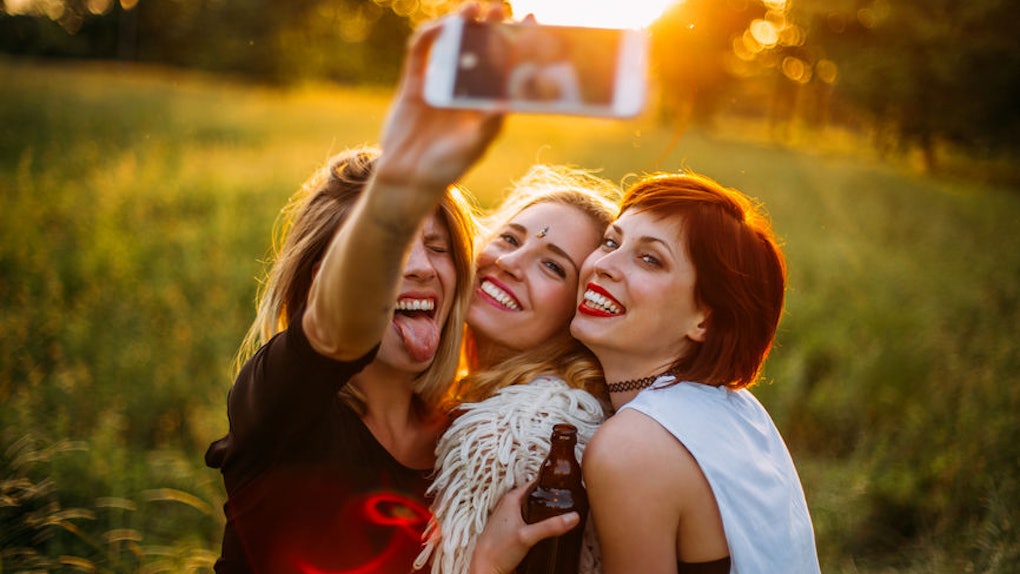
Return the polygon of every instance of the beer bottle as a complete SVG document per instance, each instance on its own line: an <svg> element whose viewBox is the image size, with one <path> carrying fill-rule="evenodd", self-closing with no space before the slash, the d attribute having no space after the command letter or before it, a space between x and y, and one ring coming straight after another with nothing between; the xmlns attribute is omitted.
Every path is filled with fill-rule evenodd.
<svg viewBox="0 0 1020 574"><path fill-rule="evenodd" d="M580 513L580 524L562 536L544 539L533 547L517 569L517 574L576 574L578 570L583 534L588 508L587 494L583 486L580 466L575 456L575 450L577 430L572 424L556 424L552 431L550 453L541 465L537 482L528 490L523 504L522 513L525 522L529 524L572 511Z"/></svg>

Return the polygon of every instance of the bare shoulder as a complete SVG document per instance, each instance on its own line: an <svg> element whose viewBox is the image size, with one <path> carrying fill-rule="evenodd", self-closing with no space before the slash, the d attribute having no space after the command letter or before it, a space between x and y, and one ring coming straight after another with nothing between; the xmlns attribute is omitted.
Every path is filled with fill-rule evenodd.
<svg viewBox="0 0 1020 574"><path fill-rule="evenodd" d="M660 491L666 500L675 500L678 506L686 497L697 492L706 486L700 467L687 448L655 420L642 413L632 409L624 409L609 419L598 429L588 445L583 458L583 464L586 481L605 482L609 484L639 483L646 489Z"/></svg>
<svg viewBox="0 0 1020 574"><path fill-rule="evenodd" d="M589 443L582 464L594 521L602 549L604 572L610 574L637 572L675 572L677 559L693 562L713 560L727 554L727 545L720 515L710 486L695 458L680 441L653 419L633 409L624 409L602 425Z"/></svg>
<svg viewBox="0 0 1020 574"><path fill-rule="evenodd" d="M682 447L671 434L652 418L632 409L625 409L606 420L595 433L588 445L584 457L584 462L593 466L609 468L637 463L660 463L665 453L674 451Z"/></svg>
<svg viewBox="0 0 1020 574"><path fill-rule="evenodd" d="M593 518L601 546L604 570L608 574L628 572L675 572L677 557L677 542L686 491L677 488L682 462L680 455L685 449L657 422L638 411L626 409L612 416L598 429L585 450L582 465Z"/></svg>
<svg viewBox="0 0 1020 574"><path fill-rule="evenodd" d="M596 432L590 441L583 456L582 463L586 483L597 491L605 489L614 492L628 484L628 490L638 487L645 491L661 491L668 495L676 475L675 462L679 443L656 421L637 411L626 409L610 417Z"/></svg>

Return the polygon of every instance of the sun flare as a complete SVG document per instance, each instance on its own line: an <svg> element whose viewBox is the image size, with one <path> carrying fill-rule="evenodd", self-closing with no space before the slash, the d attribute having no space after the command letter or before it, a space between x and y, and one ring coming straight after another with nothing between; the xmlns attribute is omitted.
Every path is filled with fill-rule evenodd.
<svg viewBox="0 0 1020 574"><path fill-rule="evenodd" d="M670 6L683 0L629 0L622 2L595 2L591 0L510 0L515 18L521 18L528 14L534 14L539 23L548 24L616 28L642 28L648 26Z"/></svg>

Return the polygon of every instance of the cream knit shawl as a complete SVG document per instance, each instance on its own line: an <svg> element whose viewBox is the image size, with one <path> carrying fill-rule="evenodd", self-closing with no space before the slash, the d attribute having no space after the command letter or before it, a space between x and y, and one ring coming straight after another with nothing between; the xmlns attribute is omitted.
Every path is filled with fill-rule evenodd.
<svg viewBox="0 0 1020 574"><path fill-rule="evenodd" d="M467 572L476 542L490 514L504 493L535 478L542 462L549 452L552 427L559 423L571 423L578 429L576 453L579 461L587 443L604 417L603 408L595 397L583 390L570 388L563 380L553 377L540 377L527 384L505 387L484 401L462 405L463 412L439 440L434 481L428 492L434 498L431 508L433 516L424 535L424 548L415 562L415 568L420 569L428 565L431 556L431 574L461 574ZM581 562L581 572L597 572L599 568L598 549L589 519Z"/></svg>

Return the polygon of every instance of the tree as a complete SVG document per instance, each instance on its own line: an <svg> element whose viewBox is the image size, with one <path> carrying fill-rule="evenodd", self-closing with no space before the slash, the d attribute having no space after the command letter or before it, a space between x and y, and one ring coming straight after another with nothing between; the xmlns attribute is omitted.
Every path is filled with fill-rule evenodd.
<svg viewBox="0 0 1020 574"><path fill-rule="evenodd" d="M930 171L937 168L936 150L939 142L948 142L981 155L1016 151L1020 143L1015 135L1020 127L1020 113L1015 102L1020 101L1020 38L1013 29L1020 18L1020 4L995 0L975 0L964 3L947 0L865 0L833 9L830 3L802 0L801 11L810 15L812 40L840 67L839 96L864 109L902 145L918 145Z"/></svg>
<svg viewBox="0 0 1020 574"><path fill-rule="evenodd" d="M105 0L66 0L26 5L26 14L12 15L0 12L0 47L4 52L31 55L126 59L238 73L265 80L284 83L320 77L345 82L392 82L398 73L406 39L410 32L409 14L402 15L371 0ZM43 5L60 7L47 13Z"/></svg>

